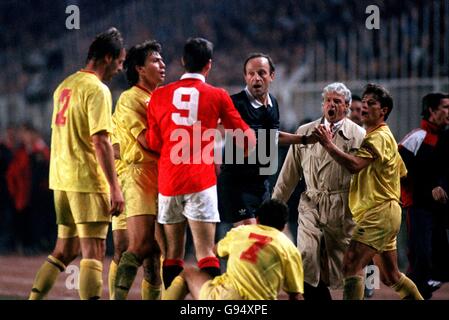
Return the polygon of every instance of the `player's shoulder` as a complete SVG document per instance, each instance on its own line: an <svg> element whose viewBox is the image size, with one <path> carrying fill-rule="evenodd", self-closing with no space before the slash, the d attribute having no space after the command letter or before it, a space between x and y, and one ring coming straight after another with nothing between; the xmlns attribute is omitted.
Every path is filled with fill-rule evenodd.
<svg viewBox="0 0 449 320"><path fill-rule="evenodd" d="M231 99L235 102L247 100L248 99L247 96L246 92L243 90L241 90L241 91L231 95Z"/></svg>
<svg viewBox="0 0 449 320"><path fill-rule="evenodd" d="M362 127L354 122L350 119L349 118L345 118L343 123L342 128L346 134L350 136L363 139L364 138L366 134L366 130Z"/></svg>
<svg viewBox="0 0 449 320"><path fill-rule="evenodd" d="M122 92L119 97L119 100L124 99L128 99L136 95L136 93L134 87L131 87Z"/></svg>
<svg viewBox="0 0 449 320"><path fill-rule="evenodd" d="M200 91L202 91L206 93L219 95L223 96L224 95L229 96L228 92L223 88L214 86L210 84L205 82L201 82L198 87Z"/></svg>

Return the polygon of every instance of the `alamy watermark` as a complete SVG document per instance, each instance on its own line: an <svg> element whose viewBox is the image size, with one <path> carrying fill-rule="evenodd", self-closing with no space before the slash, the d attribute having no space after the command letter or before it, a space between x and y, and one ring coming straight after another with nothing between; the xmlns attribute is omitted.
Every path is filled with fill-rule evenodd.
<svg viewBox="0 0 449 320"><path fill-rule="evenodd" d="M278 166L277 143L278 129L262 129L258 130L257 139L257 149L249 150L245 156L245 145L248 150L248 143L252 134L251 129L244 131L241 129L225 129L225 142L223 139L221 132L215 128L202 129L201 121L198 121L191 125L192 129L188 130L183 128L178 128L172 131L170 137L170 142L174 143L170 152L170 160L174 165L183 164L235 164L239 165L246 164L257 164L261 165L259 169L260 175L270 175L275 174ZM221 156L224 148L224 158Z"/></svg>
<svg viewBox="0 0 449 320"><path fill-rule="evenodd" d="M70 265L66 267L65 273L68 274L65 283L66 288L70 290L79 290L79 276L80 270L78 266L74 265Z"/></svg>
<svg viewBox="0 0 449 320"><path fill-rule="evenodd" d="M380 273L379 268L375 265L368 265L364 268L365 280L365 288L370 290L375 289L380 289Z"/></svg>
<svg viewBox="0 0 449 320"><path fill-rule="evenodd" d="M368 30L379 29L380 29L380 11L378 6L376 5L370 5L366 7L365 13L370 15L366 18L365 23L365 25Z"/></svg>
<svg viewBox="0 0 449 320"><path fill-rule="evenodd" d="M65 13L70 15L65 19L65 24L66 28L70 30L75 29L79 30L80 28L80 11L78 6L76 5L68 5L66 8Z"/></svg>

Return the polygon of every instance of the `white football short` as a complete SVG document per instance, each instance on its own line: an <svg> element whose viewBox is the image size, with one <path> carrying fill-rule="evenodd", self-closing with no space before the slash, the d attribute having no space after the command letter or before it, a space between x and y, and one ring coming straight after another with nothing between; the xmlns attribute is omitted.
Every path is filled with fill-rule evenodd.
<svg viewBox="0 0 449 320"><path fill-rule="evenodd" d="M216 223L220 222L218 208L217 189L215 185L200 192L182 195L172 196L166 196L159 194L158 199L158 222L162 224L167 224L180 223L186 220L186 218L191 220L198 221Z"/></svg>

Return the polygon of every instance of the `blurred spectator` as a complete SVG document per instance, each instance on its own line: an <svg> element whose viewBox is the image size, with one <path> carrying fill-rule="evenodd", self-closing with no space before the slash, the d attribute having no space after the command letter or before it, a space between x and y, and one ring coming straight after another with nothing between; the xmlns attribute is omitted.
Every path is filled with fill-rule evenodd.
<svg viewBox="0 0 449 320"><path fill-rule="evenodd" d="M30 254L47 248L54 241L51 229L53 218L52 194L48 187L49 157L49 148L35 128L30 124L23 124L18 131L19 144L16 150L14 150L13 157L7 171L7 181L8 189L13 201L15 214L14 215L14 231L17 250L22 253Z"/></svg>
<svg viewBox="0 0 449 320"><path fill-rule="evenodd" d="M438 183L445 167L440 168L436 164L440 162L437 156L436 147L440 136L445 128L449 123L449 95L441 93L429 93L422 98L422 118L421 127L413 130L399 144L400 154L406 165L408 172L407 178L402 182L402 203L407 210L408 240L409 276L416 284L420 292L425 299L430 299L435 287L428 284L432 277L433 266L432 255L448 256L449 247L445 229L441 224L442 211L441 204L447 201L447 195L444 190L440 190L440 198L435 200L434 191L436 187L441 188ZM438 248L444 248L436 253L433 243L437 239Z"/></svg>
<svg viewBox="0 0 449 320"><path fill-rule="evenodd" d="M13 202L8 190L6 175L12 160L14 145L14 127L10 126L7 130L6 136L4 139L0 139L0 208L0 254L10 252L13 248L14 243L13 234Z"/></svg>

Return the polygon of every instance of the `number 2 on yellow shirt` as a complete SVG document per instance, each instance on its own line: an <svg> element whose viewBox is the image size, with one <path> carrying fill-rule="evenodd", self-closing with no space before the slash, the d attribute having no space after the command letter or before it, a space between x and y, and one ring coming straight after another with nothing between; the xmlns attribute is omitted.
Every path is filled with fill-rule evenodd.
<svg viewBox="0 0 449 320"><path fill-rule="evenodd" d="M55 124L59 126L64 126L66 123L67 118L64 115L68 108L71 95L71 90L69 89L63 89L60 96L59 101L59 105L62 104L62 108L60 110L57 114L55 120Z"/></svg>

